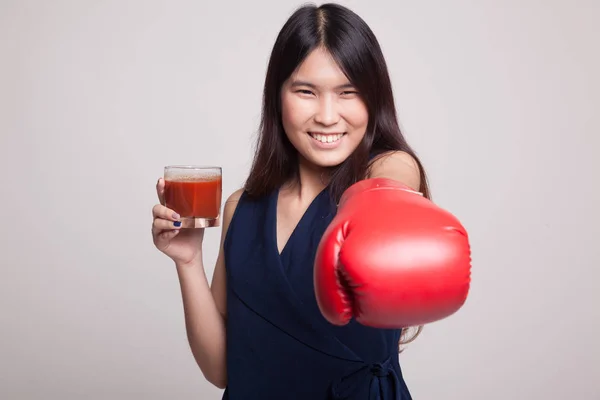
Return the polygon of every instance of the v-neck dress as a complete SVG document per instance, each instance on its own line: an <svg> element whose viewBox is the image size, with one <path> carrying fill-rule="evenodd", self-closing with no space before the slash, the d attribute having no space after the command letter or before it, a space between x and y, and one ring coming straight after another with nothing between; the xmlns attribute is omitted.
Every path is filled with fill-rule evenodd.
<svg viewBox="0 0 600 400"><path fill-rule="evenodd" d="M227 337L226 344L228 385L222 398L229 400L360 400L411 400L410 396L399 365L398 344L401 330L369 328L352 320L347 326L339 327L328 323L319 311L315 296L313 282L313 265L316 250L323 233L337 211L326 188L313 201L303 215L280 253L277 244L277 190L261 199L251 199L243 192L231 221L224 243L225 261L227 273Z"/></svg>

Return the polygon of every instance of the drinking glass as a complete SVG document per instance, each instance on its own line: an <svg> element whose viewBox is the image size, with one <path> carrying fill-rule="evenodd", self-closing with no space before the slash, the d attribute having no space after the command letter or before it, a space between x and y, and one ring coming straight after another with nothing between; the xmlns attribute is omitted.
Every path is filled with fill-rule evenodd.
<svg viewBox="0 0 600 400"><path fill-rule="evenodd" d="M220 214L222 198L222 167L210 166L182 165L171 165L164 168L164 178L165 182L164 195L165 206L180 214L182 228L197 228L216 227L220 225Z"/></svg>

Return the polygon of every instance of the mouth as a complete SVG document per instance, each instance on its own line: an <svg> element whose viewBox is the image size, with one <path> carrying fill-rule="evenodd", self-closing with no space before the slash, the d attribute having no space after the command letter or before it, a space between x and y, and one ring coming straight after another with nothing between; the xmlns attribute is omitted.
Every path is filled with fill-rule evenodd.
<svg viewBox="0 0 600 400"><path fill-rule="evenodd" d="M343 137L345 133L332 133L312 132L308 132L311 137L315 140L317 141L325 144L334 143L338 141Z"/></svg>

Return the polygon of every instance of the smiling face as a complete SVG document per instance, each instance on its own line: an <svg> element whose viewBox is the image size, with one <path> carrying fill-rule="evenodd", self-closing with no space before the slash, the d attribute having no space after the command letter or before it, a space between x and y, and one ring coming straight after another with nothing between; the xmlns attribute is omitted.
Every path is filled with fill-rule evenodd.
<svg viewBox="0 0 600 400"><path fill-rule="evenodd" d="M368 123L368 114L366 106L356 90L328 52L320 47L311 53L284 84L281 91L282 119L284 129L288 138L303 159L319 167L328 167L340 164L354 151L364 137Z"/></svg>

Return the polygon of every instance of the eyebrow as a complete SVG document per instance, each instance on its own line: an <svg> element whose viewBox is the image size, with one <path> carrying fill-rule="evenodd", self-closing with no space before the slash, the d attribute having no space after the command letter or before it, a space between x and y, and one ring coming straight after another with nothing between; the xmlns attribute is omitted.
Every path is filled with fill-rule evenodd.
<svg viewBox="0 0 600 400"><path fill-rule="evenodd" d="M291 87L305 86L308 87L315 89L317 88L315 84L305 81L296 80L291 83ZM346 84L339 85L334 88L337 89L347 89L356 87L354 85L350 83L346 83Z"/></svg>

